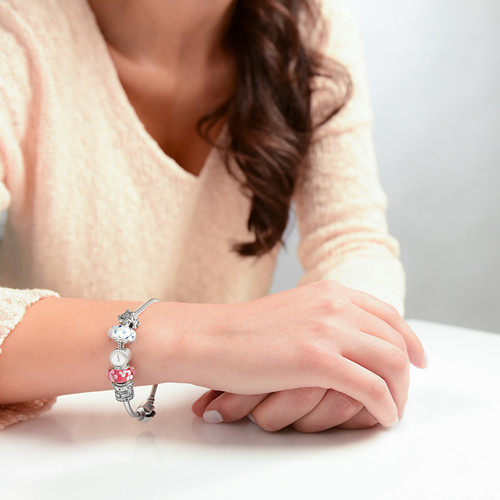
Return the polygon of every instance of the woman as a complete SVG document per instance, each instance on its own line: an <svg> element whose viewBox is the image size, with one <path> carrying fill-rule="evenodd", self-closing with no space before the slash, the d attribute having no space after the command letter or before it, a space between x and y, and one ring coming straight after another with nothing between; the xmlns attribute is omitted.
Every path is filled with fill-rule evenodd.
<svg viewBox="0 0 500 500"><path fill-rule="evenodd" d="M50 407L57 395L111 388L106 378L110 341L106 332L118 314L154 296L161 300L142 313L138 339L133 348L136 385L184 381L214 389L192 405L195 413L212 422L231 421L250 415L263 429L276 430L289 425L307 433L337 426L352 428L395 425L407 400L409 362L424 368L426 361L420 342L402 318L403 278L396 241L387 234L384 196L378 181L369 127L371 118L358 39L343 0L321 2L220 0L165 1L89 0L33 2L6 0L0 4L1 37L0 208L9 212L0 252L1 314L0 402L3 427L28 418ZM301 237L298 253L306 272L295 289L266 296L292 200L295 204ZM330 32L323 32L321 19L332 23Z"/></svg>

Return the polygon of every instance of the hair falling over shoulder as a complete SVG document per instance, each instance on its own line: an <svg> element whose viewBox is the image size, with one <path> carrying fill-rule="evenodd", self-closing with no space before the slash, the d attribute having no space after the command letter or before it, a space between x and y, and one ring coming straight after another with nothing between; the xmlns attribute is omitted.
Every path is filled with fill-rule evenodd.
<svg viewBox="0 0 500 500"><path fill-rule="evenodd" d="M208 137L211 127L221 119L226 119L229 139L226 145L215 144L224 153L226 168L232 176L229 159L233 157L246 179L241 183L242 192L251 198L251 209L246 227L255 234L255 241L235 243L231 249L242 256L260 256L271 250L278 241L284 244L282 237L288 223L291 199L315 130L339 112L350 98L352 87L350 76L344 67L335 61L327 59L307 45L303 33L317 28L318 23L323 23L316 0L237 0L227 37L227 43L235 58L237 72L235 89L229 100L198 122L199 134L211 142ZM315 120L310 111L315 77L326 78L332 82L335 95L332 96L330 109L323 109L323 116Z"/></svg>

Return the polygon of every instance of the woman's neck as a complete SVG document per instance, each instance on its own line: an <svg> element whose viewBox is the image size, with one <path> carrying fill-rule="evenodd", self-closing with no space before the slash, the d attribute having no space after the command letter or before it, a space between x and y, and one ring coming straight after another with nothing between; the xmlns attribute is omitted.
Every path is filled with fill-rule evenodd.
<svg viewBox="0 0 500 500"><path fill-rule="evenodd" d="M228 27L236 0L115 0L87 0L96 17L97 22L107 43L126 58L140 64L181 68L190 65L206 64L213 59L217 59L223 48L222 42Z"/></svg>

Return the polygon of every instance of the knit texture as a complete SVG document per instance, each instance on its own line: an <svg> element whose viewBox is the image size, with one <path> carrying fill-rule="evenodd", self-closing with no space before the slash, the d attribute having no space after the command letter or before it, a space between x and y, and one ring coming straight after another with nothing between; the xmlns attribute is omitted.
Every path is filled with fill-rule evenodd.
<svg viewBox="0 0 500 500"><path fill-rule="evenodd" d="M21 320L27 308L28 307L42 298L50 296L59 296L55 291L35 289L28 290L0 288L0 347L10 332ZM40 413L51 408L57 399L51 398L19 403L11 405L0 405L0 430L16 423L29 420Z"/></svg>
<svg viewBox="0 0 500 500"><path fill-rule="evenodd" d="M251 204L228 174L216 149L212 150L198 177L192 175L165 154L145 128L128 99L87 0L1 0L0 11L0 210L9 209L0 254L0 343L16 328L28 306L45 295L108 300L144 300L153 296L165 301L220 303L249 301L269 293L280 245L263 257L243 258L231 251L232 243L255 239L246 226ZM309 154L307 169L293 199L301 239L296 252L305 272L297 285L332 278L347 286L369 292L403 311L404 279L397 241L389 235L385 216L387 201L379 181L371 131L372 120L361 41L346 0L323 0L324 17L332 27L329 36L321 37L318 29L305 34L313 46L347 66L354 83L354 95L348 105L318 132ZM41 401L0 407L0 427L30 418L53 403ZM313 110L319 112L329 95L324 91L314 95Z"/></svg>

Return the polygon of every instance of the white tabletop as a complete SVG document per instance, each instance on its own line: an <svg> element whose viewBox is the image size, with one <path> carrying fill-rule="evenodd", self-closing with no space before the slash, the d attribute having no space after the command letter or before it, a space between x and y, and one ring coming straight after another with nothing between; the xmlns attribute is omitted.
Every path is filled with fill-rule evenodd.
<svg viewBox="0 0 500 500"><path fill-rule="evenodd" d="M399 499L466 499L500 499L497 476L500 465L500 335L412 320L411 324L423 342L430 359L430 367L423 371L412 367L412 381L404 418L391 431L380 428L352 431L332 430L316 434L302 434L292 430L269 434L247 420L231 424L206 424L190 412L190 405L205 389L186 385L165 384L158 389L157 416L147 424L137 422L127 416L110 391L60 397L53 409L34 420L0 432L0 498L50 499L67 497L73 499L128 498L203 499ZM136 389L135 403L144 400L150 388Z"/></svg>

